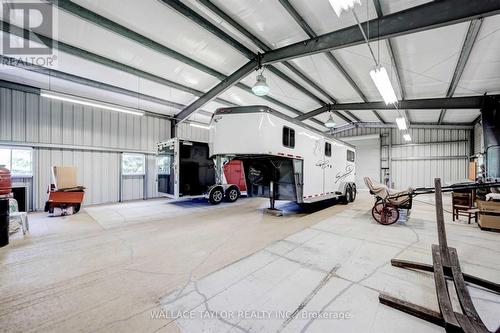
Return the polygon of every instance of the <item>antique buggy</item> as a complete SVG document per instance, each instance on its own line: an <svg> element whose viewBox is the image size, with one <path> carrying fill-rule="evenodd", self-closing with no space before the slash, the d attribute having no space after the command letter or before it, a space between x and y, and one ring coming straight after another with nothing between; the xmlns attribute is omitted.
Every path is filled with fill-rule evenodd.
<svg viewBox="0 0 500 333"><path fill-rule="evenodd" d="M365 176L364 181L371 194L375 196L375 202L372 211L373 218L379 223L385 225L389 225L398 221L400 217L400 210L405 209L409 212L412 207L412 200L416 195L435 193L435 188L418 188L414 189L410 188L404 191L397 191L389 189L385 185L374 182L371 178ZM474 182L455 184L450 186L442 187L442 192L446 192L472 190L495 187L500 187L500 183L498 180L493 182L483 183L478 183Z"/></svg>

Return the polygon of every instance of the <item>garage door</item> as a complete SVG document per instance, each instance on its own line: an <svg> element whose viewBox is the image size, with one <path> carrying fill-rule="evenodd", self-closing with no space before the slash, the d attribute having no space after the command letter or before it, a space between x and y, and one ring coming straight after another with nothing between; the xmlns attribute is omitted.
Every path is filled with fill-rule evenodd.
<svg viewBox="0 0 500 333"><path fill-rule="evenodd" d="M358 188L366 188L363 178L367 176L378 182L380 181L380 163L381 159L380 154L380 136L378 135L371 135L342 138L342 140L348 142L356 147L356 184Z"/></svg>

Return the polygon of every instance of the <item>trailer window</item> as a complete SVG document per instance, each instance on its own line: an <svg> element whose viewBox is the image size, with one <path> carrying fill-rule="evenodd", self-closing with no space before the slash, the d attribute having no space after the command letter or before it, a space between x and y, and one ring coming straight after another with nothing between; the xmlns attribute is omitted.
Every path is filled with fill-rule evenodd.
<svg viewBox="0 0 500 333"><path fill-rule="evenodd" d="M283 142L282 140L283 146L290 148L294 148L295 146L295 130L288 127L283 127Z"/></svg>
<svg viewBox="0 0 500 333"><path fill-rule="evenodd" d="M352 162L356 161L355 160L355 155L354 151L347 150L347 161Z"/></svg>
<svg viewBox="0 0 500 333"><path fill-rule="evenodd" d="M326 142L325 143L325 156L330 157L331 157L332 149L332 147L330 143Z"/></svg>

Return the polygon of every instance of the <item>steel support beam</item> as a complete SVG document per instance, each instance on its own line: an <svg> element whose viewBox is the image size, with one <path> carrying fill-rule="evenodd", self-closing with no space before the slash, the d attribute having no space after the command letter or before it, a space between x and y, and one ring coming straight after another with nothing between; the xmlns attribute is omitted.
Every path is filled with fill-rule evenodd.
<svg viewBox="0 0 500 333"><path fill-rule="evenodd" d="M225 21L235 29L250 40L254 44L258 47L265 52L271 51L272 49L240 24L229 15L227 14L209 0L199 0L199 2L203 4L207 8ZM335 102L333 97L315 82L305 74L298 69L292 64L288 62L284 62L284 65L289 69L312 87L330 100L330 101ZM286 80L289 80L288 76ZM324 104L323 100L321 104Z"/></svg>
<svg viewBox="0 0 500 333"><path fill-rule="evenodd" d="M388 15L382 18L369 21L361 24L366 32L368 27L372 33L382 39L400 36L459 23L478 18L496 15L500 13L500 2L496 0L441 0L427 3ZM363 44L364 39L358 26L354 25L340 30L325 34L321 36L289 45L263 54L263 64L271 64L322 52Z"/></svg>
<svg viewBox="0 0 500 333"><path fill-rule="evenodd" d="M185 92L189 93L196 96L201 96L205 93L198 90L164 78L113 60L102 56L59 41L55 41L48 37L35 33L0 20L0 30L22 38L27 38L30 40L35 42L40 41L46 43L48 43L60 51L112 68L134 75L141 78ZM229 106L237 106L237 104L219 98L214 101Z"/></svg>
<svg viewBox="0 0 500 333"><path fill-rule="evenodd" d="M304 31L310 38L316 38L317 35L314 31L288 0L279 0L281 4L284 8L290 15L295 21ZM348 81L351 86L357 93L361 97L364 102L369 101L359 87L345 69L330 51L324 53L327 58L333 65L344 77ZM383 123L386 123L381 116L374 110L373 111L374 115ZM345 111L348 115L354 119L359 122L361 120L348 111ZM336 100L331 102L336 103Z"/></svg>
<svg viewBox="0 0 500 333"><path fill-rule="evenodd" d="M392 65L394 66L395 74L398 85L400 89L400 93L402 100L406 99L406 92L401 80L401 76L399 70L399 63L395 55L390 37L386 39L386 44L391 61ZM384 15L380 4L380 0L373 0L373 1L378 18L382 18ZM405 117L411 125L411 119L408 110L404 110Z"/></svg>
<svg viewBox="0 0 500 333"><path fill-rule="evenodd" d="M333 133L333 135L344 132L351 129L359 127L364 128L397 128L397 124L393 123L384 124L371 122L362 122L358 123L347 124L337 128ZM417 129L458 129L469 130L473 128L473 124L466 124L462 123L450 124L437 125L436 123L414 123L412 128Z"/></svg>
<svg viewBox="0 0 500 333"><path fill-rule="evenodd" d="M488 96L474 96L462 97L440 98L406 100L399 102L400 108L417 110L420 109L480 109L482 106L485 98L489 98L500 99L500 95L490 95ZM394 110L393 105L386 105L385 102L368 102L366 103L351 103L335 104L331 105L331 110L341 110L345 109L352 110L371 110L375 109L380 110ZM327 111L320 109L318 109L294 118L298 120L304 120Z"/></svg>
<svg viewBox="0 0 500 333"><path fill-rule="evenodd" d="M214 77L220 80L225 80L227 76L209 67L167 47L127 28L89 10L69 0L45 0L48 2L69 13L103 28L113 32L123 37L131 40L156 52L177 60ZM301 114L301 112L292 107L269 96L261 97L270 102L278 105L297 114ZM237 83L236 87L251 93L251 87L241 83Z"/></svg>
<svg viewBox="0 0 500 333"><path fill-rule="evenodd" d="M453 96L457 87L466 65L482 25L483 19L477 19L471 21L469 25L465 40L463 45L461 51L453 76L446 94L448 98ZM446 113L446 109L442 109L440 115L438 122L440 125L443 121L444 117Z"/></svg>
<svg viewBox="0 0 500 333"><path fill-rule="evenodd" d="M181 111L180 113L176 115L176 119L181 122L189 117L192 113L196 111L209 101L214 98L228 89L241 79L253 71L257 68L257 63L256 59L252 59L247 63L226 79L221 82L211 89L203 96L199 98Z"/></svg>
<svg viewBox="0 0 500 333"><path fill-rule="evenodd" d="M228 44L238 51L243 55L249 59L255 58L256 54L238 41L200 15L178 0L159 0L163 3L200 26ZM323 105L325 102L314 94L287 76L275 67L269 66L270 71L293 86L300 91L313 99ZM300 73L311 85L318 85L304 75L304 74ZM225 20L229 19L229 15L225 15ZM218 15L222 13L222 11L218 9ZM231 19L230 25L231 24L236 22ZM271 49L267 47L264 51L268 51ZM212 9L216 8L216 6L212 5ZM262 42L260 46L265 46ZM294 70L298 71L292 66ZM244 27L240 26L238 27L242 28Z"/></svg>

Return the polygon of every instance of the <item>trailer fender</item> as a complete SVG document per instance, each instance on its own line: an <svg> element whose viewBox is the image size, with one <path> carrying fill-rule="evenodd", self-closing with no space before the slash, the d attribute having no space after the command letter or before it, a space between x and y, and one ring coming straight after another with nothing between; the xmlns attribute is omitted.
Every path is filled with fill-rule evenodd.
<svg viewBox="0 0 500 333"><path fill-rule="evenodd" d="M348 187L352 187L353 183L351 182L343 182L339 184L338 192L340 192L342 196L345 196L347 191L347 190Z"/></svg>
<svg viewBox="0 0 500 333"><path fill-rule="evenodd" d="M233 184L233 185L228 186L225 190L225 197L226 201L230 202L234 202L237 201L240 196L240 190L238 186Z"/></svg>
<svg viewBox="0 0 500 333"><path fill-rule="evenodd" d="M220 204L224 198L224 187L220 185L215 185L211 187L207 193L207 198L210 203L214 205Z"/></svg>

